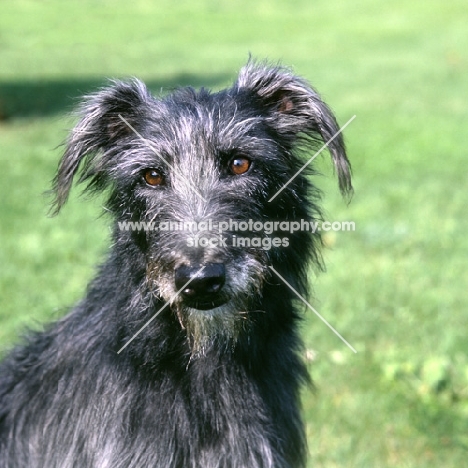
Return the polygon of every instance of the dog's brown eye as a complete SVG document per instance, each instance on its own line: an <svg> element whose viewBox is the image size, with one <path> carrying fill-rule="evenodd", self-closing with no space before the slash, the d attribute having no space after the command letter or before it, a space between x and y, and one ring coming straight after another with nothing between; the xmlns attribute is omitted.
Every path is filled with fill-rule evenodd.
<svg viewBox="0 0 468 468"><path fill-rule="evenodd" d="M162 174L157 170L153 168L149 168L144 171L143 175L145 180L148 185L153 186L159 186L164 184L164 178Z"/></svg>
<svg viewBox="0 0 468 468"><path fill-rule="evenodd" d="M232 160L230 164L230 169L232 173L236 175L240 175L246 173L249 169L251 165L251 161L247 158L243 157L237 157Z"/></svg>

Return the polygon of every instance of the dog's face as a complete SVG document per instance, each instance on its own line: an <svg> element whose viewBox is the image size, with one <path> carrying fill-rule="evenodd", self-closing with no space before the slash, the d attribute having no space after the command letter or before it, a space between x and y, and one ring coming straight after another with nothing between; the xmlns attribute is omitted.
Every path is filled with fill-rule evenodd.
<svg viewBox="0 0 468 468"><path fill-rule="evenodd" d="M66 200L74 175L81 169L81 181L87 181L91 189L111 188L108 207L116 219L116 242L136 245L145 259L147 286L162 300L170 303L182 326L187 329L196 349L204 347L212 336L235 337L245 324L248 313L254 310L270 277L270 264L281 270L282 264L302 270L309 256L317 255L317 240L308 232L280 233L278 226L267 224L276 221L311 219L319 216L311 199L313 189L303 171L295 176L303 163L296 153L301 147L307 149L316 141L329 141L339 129L332 113L307 84L284 69L251 62L241 72L233 87L216 93L183 89L160 99L153 98L142 83L136 80L127 83L117 82L87 99L81 109L81 120L72 132L55 181L57 212ZM338 135L329 146L343 193L351 190L349 163L345 154L342 138ZM124 224L129 222L148 223L146 227Z"/></svg>

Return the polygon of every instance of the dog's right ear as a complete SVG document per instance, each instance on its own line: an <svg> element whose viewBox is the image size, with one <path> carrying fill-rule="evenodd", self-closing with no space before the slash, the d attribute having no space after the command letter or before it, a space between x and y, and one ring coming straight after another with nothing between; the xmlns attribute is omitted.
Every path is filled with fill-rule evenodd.
<svg viewBox="0 0 468 468"><path fill-rule="evenodd" d="M113 155L112 148L115 148L118 142L132 134L148 111L152 97L144 84L136 78L129 82L112 81L111 85L85 98L78 110L79 121L70 134L66 143L66 148L59 164L57 173L53 181L53 192L55 196L51 210L53 215L57 214L67 199L71 188L74 176L80 171L79 182L87 182L87 189L98 191L106 186L107 182L106 167Z"/></svg>

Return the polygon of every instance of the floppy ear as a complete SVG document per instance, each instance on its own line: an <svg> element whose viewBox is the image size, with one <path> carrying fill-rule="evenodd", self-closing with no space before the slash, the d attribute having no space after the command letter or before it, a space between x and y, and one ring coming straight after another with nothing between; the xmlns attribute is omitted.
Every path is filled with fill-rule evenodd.
<svg viewBox="0 0 468 468"><path fill-rule="evenodd" d="M351 166L346 154L342 133L337 134L339 128L333 113L321 99L317 92L304 80L296 76L289 70L279 66L274 66L249 60L247 64L240 72L235 86L240 90L247 90L256 95L261 105L269 115L269 119L272 126L285 140L292 147L305 137L308 142L318 139L325 143L329 143L328 147L338 176L340 190L343 195L352 194L351 173Z"/></svg>
<svg viewBox="0 0 468 468"><path fill-rule="evenodd" d="M74 176L80 169L81 175L78 182L88 181L87 189L99 190L105 187L107 181L104 169L105 162L112 156L112 150L118 141L134 133L128 124L135 128L143 115L147 113L151 96L145 85L140 81L135 79L127 83L114 80L111 85L85 98L78 110L80 120L68 137L64 154L60 161L57 173L53 181L53 190L55 197L52 208L52 213L56 215L67 200Z"/></svg>

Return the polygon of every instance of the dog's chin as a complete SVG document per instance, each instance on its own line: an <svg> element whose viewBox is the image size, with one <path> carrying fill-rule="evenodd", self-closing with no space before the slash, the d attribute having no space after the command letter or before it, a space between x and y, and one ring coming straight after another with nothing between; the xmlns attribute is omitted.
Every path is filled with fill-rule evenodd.
<svg viewBox="0 0 468 468"><path fill-rule="evenodd" d="M206 355L209 350L221 347L225 350L232 349L236 342L245 321L245 315L237 305L231 301L219 300L219 302L212 301L203 303L202 302L182 303L177 309L177 314L181 325L186 331L192 353L192 357L200 357Z"/></svg>

